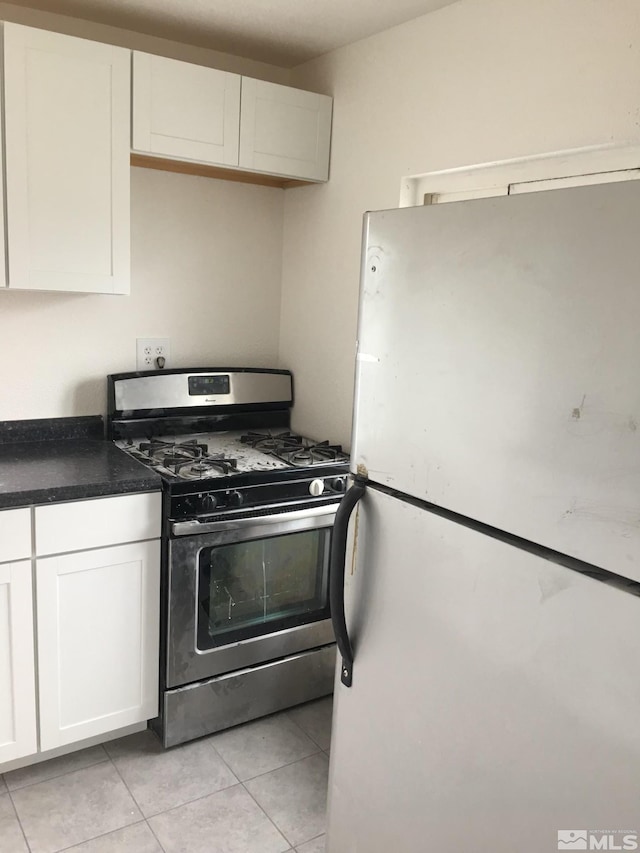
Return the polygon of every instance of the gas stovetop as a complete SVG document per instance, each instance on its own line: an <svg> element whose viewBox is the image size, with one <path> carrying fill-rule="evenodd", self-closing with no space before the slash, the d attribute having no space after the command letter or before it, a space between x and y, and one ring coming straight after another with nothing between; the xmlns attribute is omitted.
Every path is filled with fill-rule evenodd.
<svg viewBox="0 0 640 853"><path fill-rule="evenodd" d="M288 469L308 469L317 466L337 465L343 468L348 462L348 457L339 445L331 445L327 442L316 442L287 431L254 431L248 432L232 431L181 436L157 436L150 438L117 440L116 445L139 461L152 468L168 482L199 481L244 474L256 474Z"/></svg>
<svg viewBox="0 0 640 853"><path fill-rule="evenodd" d="M254 368L187 368L164 371L117 374L108 377L108 434L121 449L162 476L164 493L163 514L171 523L220 517L257 517L266 514L338 502L347 488L348 458L340 446L317 442L291 432L289 426L293 398L292 375L286 370Z"/></svg>

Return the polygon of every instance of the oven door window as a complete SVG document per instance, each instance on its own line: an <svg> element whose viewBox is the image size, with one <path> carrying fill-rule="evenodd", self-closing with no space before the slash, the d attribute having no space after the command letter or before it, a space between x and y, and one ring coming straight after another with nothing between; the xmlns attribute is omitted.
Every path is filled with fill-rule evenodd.
<svg viewBox="0 0 640 853"><path fill-rule="evenodd" d="M232 544L204 548L199 555L198 621L197 628L198 649L204 650L329 617L328 594L328 566L331 528L321 528L264 538L247 540Z"/></svg>

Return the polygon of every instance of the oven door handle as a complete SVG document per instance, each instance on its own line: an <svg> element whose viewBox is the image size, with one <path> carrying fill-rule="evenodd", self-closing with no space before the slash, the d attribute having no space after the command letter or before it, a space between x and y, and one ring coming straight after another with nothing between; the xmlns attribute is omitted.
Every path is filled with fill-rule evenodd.
<svg viewBox="0 0 640 853"><path fill-rule="evenodd" d="M255 515L241 518L203 522L195 520L176 522L171 525L171 531L174 536L182 536L215 532L231 531L248 527L278 524L289 521L309 519L316 517L331 516L335 515L338 504L334 503L286 512L280 512L269 515Z"/></svg>
<svg viewBox="0 0 640 853"><path fill-rule="evenodd" d="M341 680L346 687L351 687L354 655L346 624L344 594L344 582L348 527L353 509L366 492L366 481L358 476L349 488L338 507L334 523L330 555L329 592L331 616L338 649L342 657Z"/></svg>

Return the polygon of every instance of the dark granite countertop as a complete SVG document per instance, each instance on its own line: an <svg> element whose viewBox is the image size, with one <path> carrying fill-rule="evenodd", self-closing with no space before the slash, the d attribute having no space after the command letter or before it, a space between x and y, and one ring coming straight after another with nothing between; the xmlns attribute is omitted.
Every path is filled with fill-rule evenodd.
<svg viewBox="0 0 640 853"><path fill-rule="evenodd" d="M85 419L53 419L42 422L42 429L36 427L37 422L0 422L0 509L21 506L136 492L159 490L161 486L160 477L116 447L112 442L99 438L101 418Z"/></svg>

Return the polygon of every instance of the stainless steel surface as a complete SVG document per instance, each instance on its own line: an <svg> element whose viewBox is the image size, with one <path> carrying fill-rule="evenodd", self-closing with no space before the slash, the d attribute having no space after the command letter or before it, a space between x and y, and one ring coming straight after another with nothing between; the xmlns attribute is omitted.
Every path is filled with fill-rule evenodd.
<svg viewBox="0 0 640 853"><path fill-rule="evenodd" d="M431 850L441 853L546 853L556 850L557 831L567 827L618 827L639 831L640 755L638 652L640 648L640 599L371 489L359 504L359 525L352 522L346 574L347 620L356 649L352 688L337 683L332 737L327 851L379 853Z"/></svg>
<svg viewBox="0 0 640 853"><path fill-rule="evenodd" d="M337 502L334 504L311 507L299 510L260 516L255 515L255 508L247 510L247 517L219 521L203 522L196 520L172 523L171 529L174 536L188 536L211 533L234 532L233 537L223 541L226 543L246 538L257 538L261 535L276 535L280 533L331 526L337 510ZM236 535L238 530L248 535L240 537ZM315 518L318 523L312 523Z"/></svg>
<svg viewBox="0 0 640 853"><path fill-rule="evenodd" d="M352 470L364 467L372 480L636 580L640 580L640 528L638 511L640 488L640 390L637 367L640 362L640 288L637 283L640 266L640 181L630 181L368 214L367 250L362 276Z"/></svg>
<svg viewBox="0 0 640 853"><path fill-rule="evenodd" d="M238 671L166 692L163 698L163 720L153 723L163 741L163 746L168 747L230 727L331 693L333 688L335 665L335 645L329 645L263 665Z"/></svg>
<svg viewBox="0 0 640 853"><path fill-rule="evenodd" d="M240 531L233 529L196 536L186 536L169 542L169 601L166 681L169 688L287 655L333 641L333 630L330 619L323 620L273 633L265 625L266 633L257 637L203 651L196 649L197 614L198 555L203 548L230 544L260 537L332 527L334 513L317 517L302 518L273 525L261 525L262 519L254 519L254 523Z"/></svg>
<svg viewBox="0 0 640 853"><path fill-rule="evenodd" d="M150 375L111 377L110 417L117 446L162 475L165 498L166 607L163 613L164 651L162 663L165 713L154 723L168 746L329 693L333 678L333 629L328 614L328 577L330 532L348 470L348 457L340 447L294 435L288 429L293 384L289 372L194 369ZM247 592L250 618L233 618L231 609L236 603L224 585L229 604L220 617L214 585L229 582L212 555L200 551L257 540L257 547L231 549L241 564L237 574L260 574L260 592ZM310 549L299 553L286 535L307 532ZM269 564L264 553L273 545L276 563ZM277 587L271 603L271 573ZM178 718L194 716L184 727ZM268 541L281 535L283 540L275 544Z"/></svg>
<svg viewBox="0 0 640 853"><path fill-rule="evenodd" d="M114 384L115 402L117 411L130 411L166 408L261 404L273 402L292 402L292 384L290 375L277 373L225 372L206 374L185 372L136 377L116 380ZM197 396L189 395L188 377L201 375L222 376L230 376L230 393L225 395Z"/></svg>

